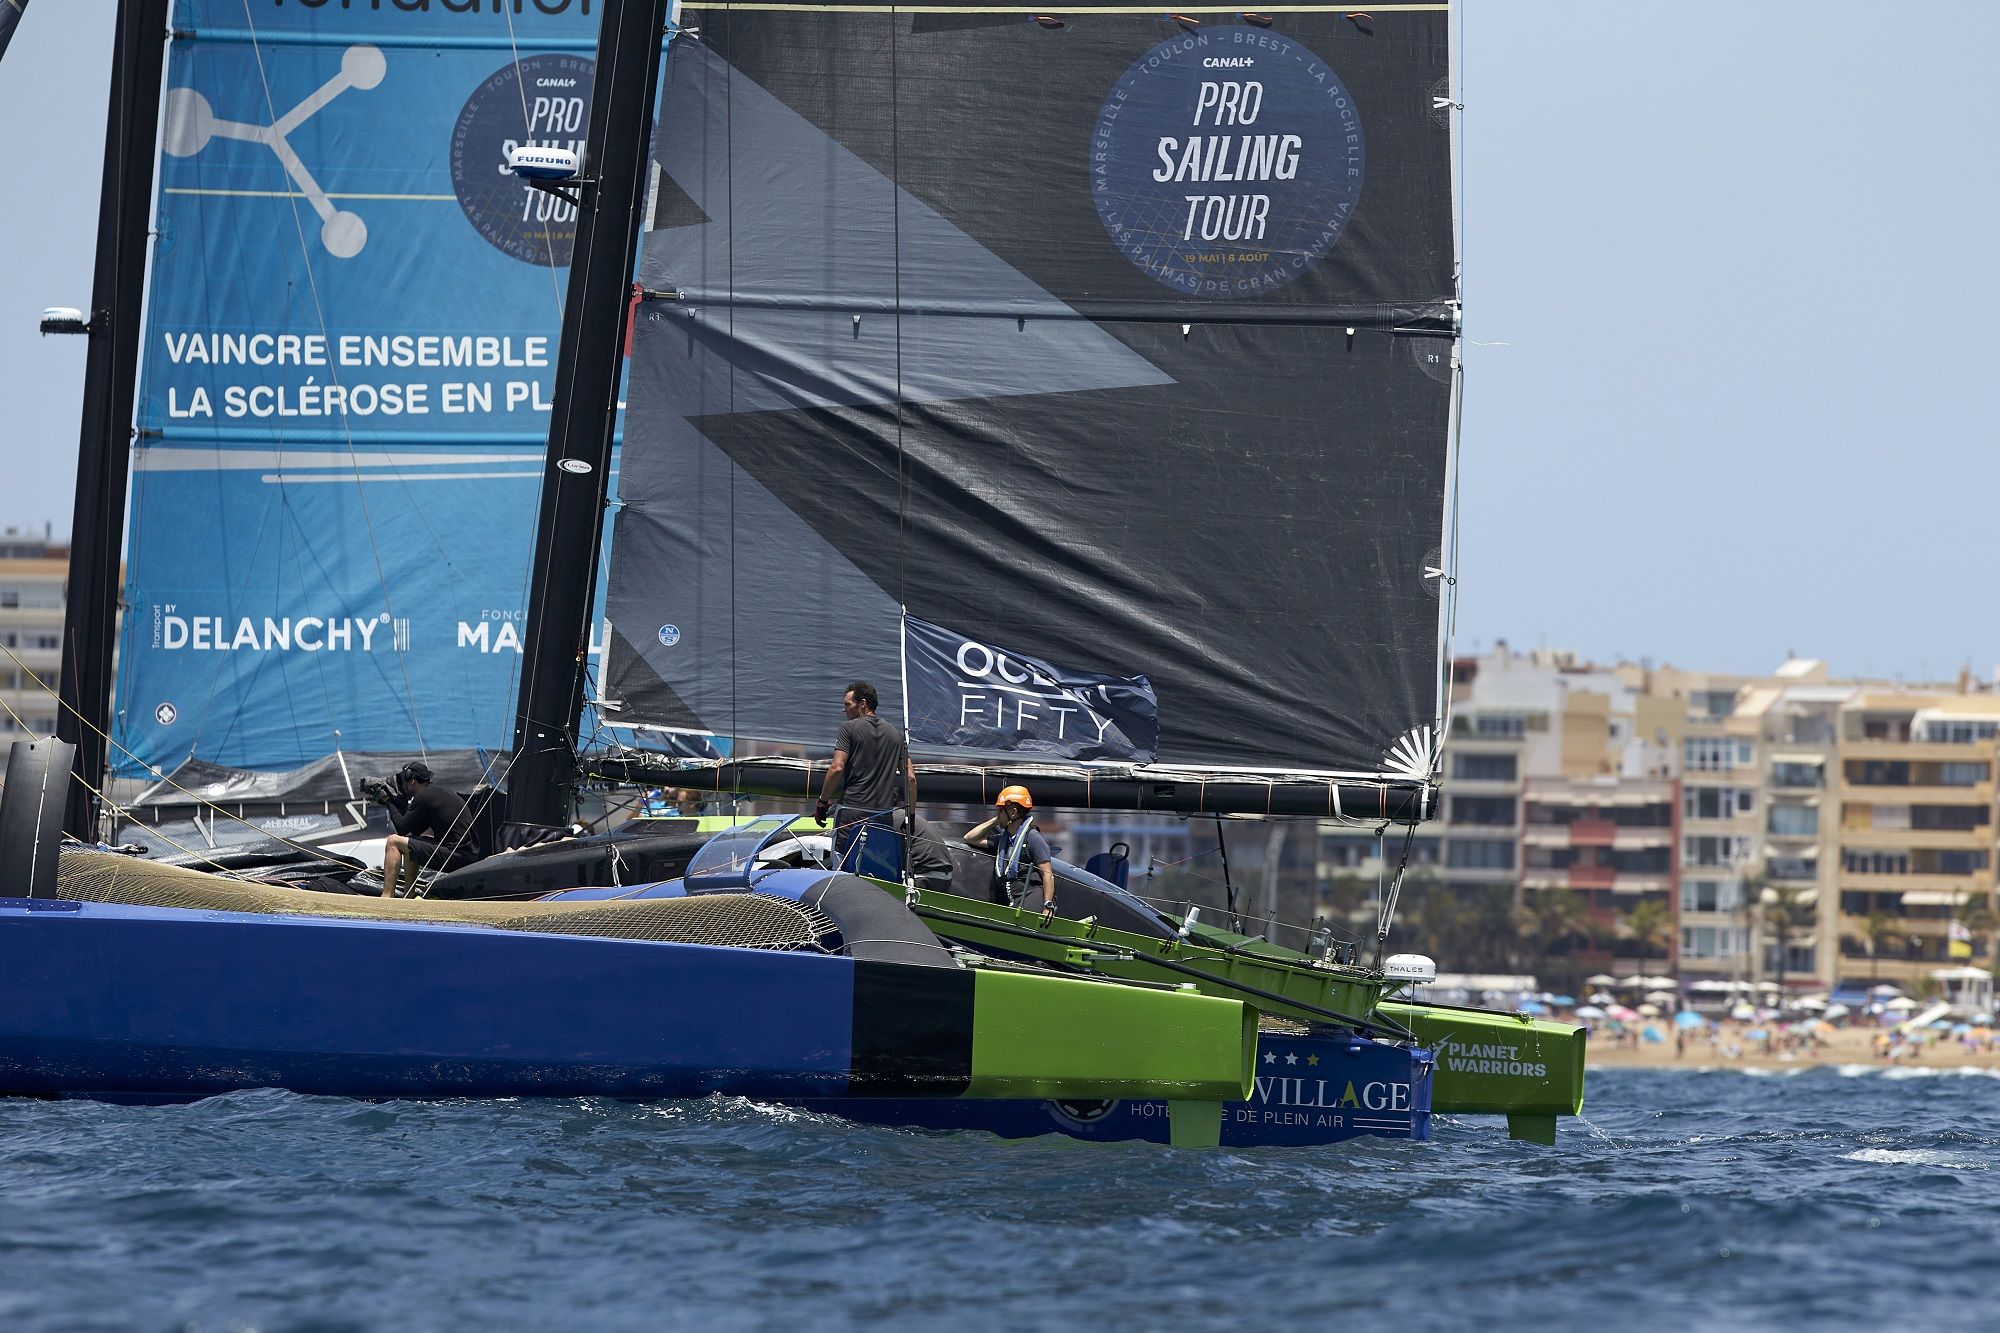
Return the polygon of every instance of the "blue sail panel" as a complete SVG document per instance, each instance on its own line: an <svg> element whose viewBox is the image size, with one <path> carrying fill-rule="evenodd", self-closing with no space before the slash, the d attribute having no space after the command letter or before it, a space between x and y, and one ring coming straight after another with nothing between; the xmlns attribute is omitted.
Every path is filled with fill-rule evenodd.
<svg viewBox="0 0 2000 1333"><path fill-rule="evenodd" d="M239 767L286 768L342 748L504 747L510 733L574 210L504 171L506 149L527 142L580 148L586 129L597 18L588 1L511 6L339 7L185 0L177 7L162 119L157 224L134 455L113 759L126 774L197 758Z"/></svg>

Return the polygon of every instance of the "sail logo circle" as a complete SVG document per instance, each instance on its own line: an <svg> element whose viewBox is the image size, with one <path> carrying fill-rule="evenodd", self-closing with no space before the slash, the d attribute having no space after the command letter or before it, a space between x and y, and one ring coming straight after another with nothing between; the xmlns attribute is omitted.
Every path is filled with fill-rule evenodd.
<svg viewBox="0 0 2000 1333"><path fill-rule="evenodd" d="M1090 154L1092 196L1107 234L1124 256L1155 279L1186 294L1219 299L1248 298L1296 280L1333 246L1352 216L1365 176L1365 141L1355 98L1328 65L1292 37L1245 25L1179 36L1162 42L1132 64L1106 98L1094 128Z"/></svg>
<svg viewBox="0 0 2000 1333"><path fill-rule="evenodd" d="M673 648L681 639L681 630L674 623L661 626L658 632L658 640L664 646Z"/></svg>
<svg viewBox="0 0 2000 1333"><path fill-rule="evenodd" d="M170 702L162 702L156 707L154 715L157 723L162 726L171 726L177 720L178 714L176 706Z"/></svg>
<svg viewBox="0 0 2000 1333"><path fill-rule="evenodd" d="M459 113L450 142L449 163L454 193L468 221L487 241L506 254L529 264L567 266L579 224L575 206L552 194L531 188L506 167L509 150L524 144L583 152L594 71L592 60L572 55L537 55L506 64L475 88Z"/></svg>

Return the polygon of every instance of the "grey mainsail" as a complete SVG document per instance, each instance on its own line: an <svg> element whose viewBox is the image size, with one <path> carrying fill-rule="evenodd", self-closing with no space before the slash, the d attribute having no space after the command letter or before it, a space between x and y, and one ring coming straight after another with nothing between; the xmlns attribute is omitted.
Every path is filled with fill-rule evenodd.
<svg viewBox="0 0 2000 1333"><path fill-rule="evenodd" d="M1262 16L1055 7L1006 15L748 4L682 12L700 38L671 48L656 159L661 179L640 276L650 294L635 322L609 598L606 700L615 719L725 737L740 748L825 746L849 678L874 679L892 718L906 715L903 615L959 638L959 710L991 705L1024 739L1015 747L991 725L943 728L988 748L919 749L919 756L986 776L1064 752L1032 742L1064 696L1038 662L1078 679L1143 680L1157 703L1157 752L1068 768L1102 798L1171 775L1249 778L1235 804L1277 809L1269 788L1428 782L1438 704L1440 593L1456 303L1448 124L1434 106L1448 72L1445 8L1400 8L1362 24L1333 9Z"/></svg>

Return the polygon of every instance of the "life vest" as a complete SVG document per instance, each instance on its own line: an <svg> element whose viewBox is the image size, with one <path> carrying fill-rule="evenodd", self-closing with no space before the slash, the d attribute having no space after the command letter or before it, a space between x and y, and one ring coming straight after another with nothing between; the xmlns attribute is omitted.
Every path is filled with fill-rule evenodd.
<svg viewBox="0 0 2000 1333"><path fill-rule="evenodd" d="M1031 815L1013 830L1000 829L995 849L994 868L995 883L1005 901L1012 902L1021 896L1027 876L1034 866L1024 864L1029 831L1035 826Z"/></svg>

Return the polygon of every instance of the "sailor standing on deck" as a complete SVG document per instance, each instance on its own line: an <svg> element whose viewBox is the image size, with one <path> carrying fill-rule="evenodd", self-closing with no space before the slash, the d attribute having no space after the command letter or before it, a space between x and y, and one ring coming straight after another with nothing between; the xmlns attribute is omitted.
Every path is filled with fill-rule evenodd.
<svg viewBox="0 0 2000 1333"><path fill-rule="evenodd" d="M835 753L814 812L817 823L823 828L837 801L839 813L833 839L842 864L862 823L891 827L889 815L900 803L915 822L916 778L904 737L898 729L875 715L880 702L875 686L865 681L854 681L842 696L845 719L837 734Z"/></svg>
<svg viewBox="0 0 2000 1333"><path fill-rule="evenodd" d="M1001 900L1018 907L1053 911L1055 895L1051 852L1046 838L1033 826L1031 794L1025 786L1010 785L997 794L995 817L969 830L963 840L968 846L994 854L994 884ZM1039 879L1040 895L1034 894L1034 880Z"/></svg>

